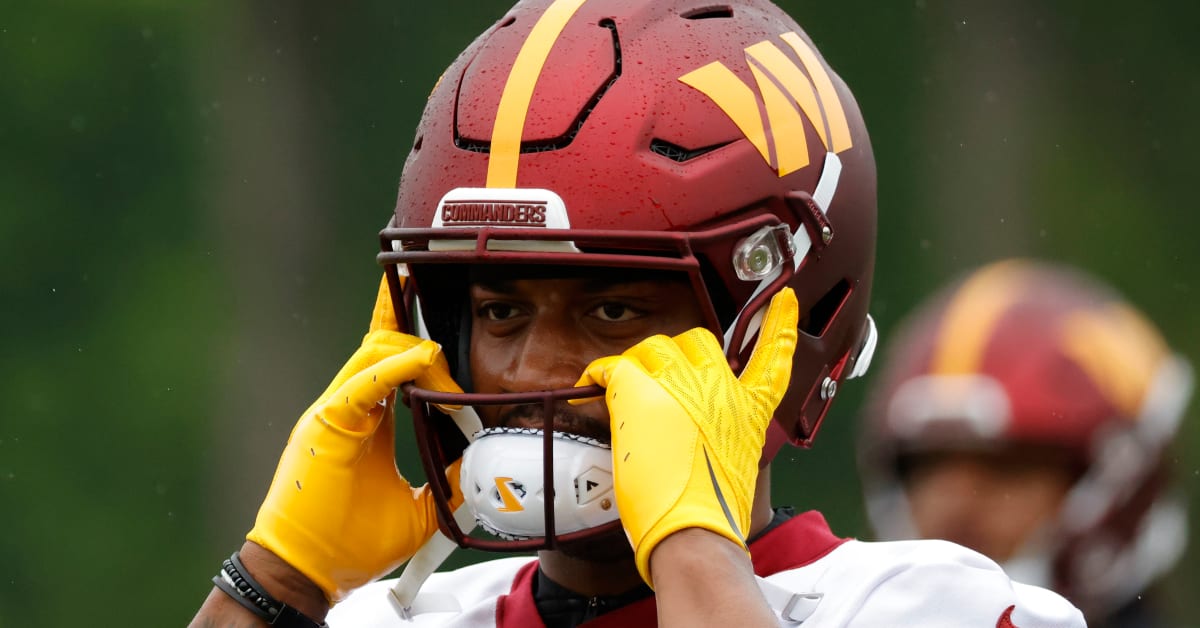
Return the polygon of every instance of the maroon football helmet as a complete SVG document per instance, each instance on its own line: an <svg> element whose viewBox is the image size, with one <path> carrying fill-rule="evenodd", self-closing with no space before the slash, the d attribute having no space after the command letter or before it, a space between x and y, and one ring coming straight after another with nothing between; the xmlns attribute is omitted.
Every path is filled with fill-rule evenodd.
<svg viewBox="0 0 1200 628"><path fill-rule="evenodd" d="M469 393L457 396L406 388L427 470L440 501L443 530L464 544L492 549L553 547L557 534L550 508L543 539L513 543L465 542L445 503L449 492L437 470L460 455L467 442L433 404L517 403L511 396L470 394L466 269L473 264L605 268L617 276L646 270L675 271L688 276L710 330L725 341L730 365L738 371L752 349L764 304L785 285L794 288L801 309L800 335L788 391L777 411L762 459L765 465L785 441L809 445L841 380L864 372L876 342L867 311L873 265L876 216L876 176L870 142L856 101L793 19L768 1L699 2L694 0L532 0L520 2L460 54L432 91L402 175L394 218L381 233L383 263L404 331L433 338L443 346L456 379ZM552 404L581 391L525 391L518 402ZM553 471L546 457L546 487Z"/></svg>
<svg viewBox="0 0 1200 628"><path fill-rule="evenodd" d="M1186 534L1186 512L1169 486L1166 452L1191 394L1191 371L1186 361L1171 352L1156 329L1113 290L1076 270L1029 260L1006 260L985 267L956 282L922 305L900 326L888 348L885 363L869 394L861 426L860 466L871 523L884 540L911 538L916 534L905 489L905 472L924 455L954 452L1040 451L1077 473L1055 518L1042 524L1011 557L998 557L1014 579L1056 589L1097 619L1130 600L1179 558Z"/></svg>

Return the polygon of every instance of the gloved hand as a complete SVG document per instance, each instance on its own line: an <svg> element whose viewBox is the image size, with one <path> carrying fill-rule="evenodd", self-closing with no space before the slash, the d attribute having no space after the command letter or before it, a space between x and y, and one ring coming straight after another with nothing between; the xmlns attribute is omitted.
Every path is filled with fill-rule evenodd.
<svg viewBox="0 0 1200 628"><path fill-rule="evenodd" d="M797 340L798 305L792 289L784 288L769 304L755 349L740 378L730 370L719 341L708 330L697 328L672 338L660 335L642 341L619 356L604 357L589 364L576 386L598 384L605 387L611 422L615 491L622 524L634 549L637 568L645 581L652 585L648 559L657 544L674 532L693 527L711 530L745 547L760 456L768 425L789 384L792 359Z"/></svg>
<svg viewBox="0 0 1200 628"><path fill-rule="evenodd" d="M447 364L438 344L398 332L386 282L382 283L370 330L357 350L314 404L300 417L283 452L273 480L248 539L269 549L316 583L332 604L355 588L387 574L411 557L437 529L436 507L427 486L414 489L396 470L394 450L394 391L402 382L413 381L425 388L450 392L462 392L450 376ZM457 489L458 462L446 471L456 492L454 507L463 500Z"/></svg>

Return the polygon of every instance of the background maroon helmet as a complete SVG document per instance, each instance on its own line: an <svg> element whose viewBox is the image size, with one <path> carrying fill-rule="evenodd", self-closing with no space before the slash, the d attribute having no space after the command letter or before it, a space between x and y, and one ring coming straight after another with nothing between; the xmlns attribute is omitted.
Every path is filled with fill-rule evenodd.
<svg viewBox="0 0 1200 628"><path fill-rule="evenodd" d="M932 297L899 327L887 351L885 364L870 392L861 425L860 467L871 521L880 536L887 540L915 537L904 485L904 470L915 457L932 452L991 451L1024 447L1047 452L1080 470L1055 519L1047 522L1005 566L1015 579L1056 589L1097 619L1128 602L1180 557L1186 538L1186 515L1181 500L1169 488L1166 453L1190 397L1192 382L1188 362L1171 352L1156 328L1111 288L1075 270L1030 260L1007 260L981 268Z"/></svg>
<svg viewBox="0 0 1200 628"><path fill-rule="evenodd" d="M864 372L876 341L868 313L876 222L876 175L870 143L856 100L793 19L775 5L759 0L714 3L691 0L532 0L521 2L471 44L445 72L430 97L403 172L394 217L381 234L385 264L401 324L442 344L458 381L469 394L466 267L481 264L560 269L575 266L607 269L616 277L649 269L687 273L710 329L725 341L730 364L739 371L756 337L763 304L786 284L796 291L802 319L790 386L775 416L761 463L765 465L785 441L809 445L841 380ZM428 401L446 398L408 389L427 472L457 457L466 443ZM457 399L468 405L501 401L476 395ZM448 495L433 472L435 493Z"/></svg>

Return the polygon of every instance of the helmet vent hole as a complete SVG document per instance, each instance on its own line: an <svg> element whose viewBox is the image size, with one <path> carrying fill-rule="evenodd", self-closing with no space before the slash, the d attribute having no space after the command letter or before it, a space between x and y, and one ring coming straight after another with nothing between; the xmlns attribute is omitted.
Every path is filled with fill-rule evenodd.
<svg viewBox="0 0 1200 628"><path fill-rule="evenodd" d="M559 150L568 147L583 127L587 119L608 90L616 83L622 72L622 54L620 41L615 21L610 18L599 21L598 26L607 29L611 32L613 51L613 73L599 87L582 109L574 122L562 136L542 140L521 142L519 153L524 154ZM465 138L456 134L454 141L457 148L473 152L490 153L490 142Z"/></svg>
<svg viewBox="0 0 1200 628"><path fill-rule="evenodd" d="M819 337L824 334L830 323L836 316L842 307L850 293L850 283L843 278L818 300L805 314L801 319L798 326L801 331L810 336Z"/></svg>
<svg viewBox="0 0 1200 628"><path fill-rule="evenodd" d="M421 149L423 142L423 135L420 135L415 139L412 150L416 151Z"/></svg>
<svg viewBox="0 0 1200 628"><path fill-rule="evenodd" d="M682 19L697 20L721 18L733 18L733 10L730 6L724 5L715 5L690 10L681 14Z"/></svg>
<svg viewBox="0 0 1200 628"><path fill-rule="evenodd" d="M510 16L503 21L503 22L499 24L498 28L504 28L512 25L516 21L516 17Z"/></svg>
<svg viewBox="0 0 1200 628"><path fill-rule="evenodd" d="M656 138L651 141L650 146L650 150L657 154L677 162L682 163L701 156L730 144L732 142L725 142L705 147L694 149L688 149L661 139Z"/></svg>
<svg viewBox="0 0 1200 628"><path fill-rule="evenodd" d="M582 110L574 123L565 135L542 142L523 142L520 149L520 153L534 153L546 151L558 150L568 146L582 128L587 118L609 89L621 75L622 69L622 58L620 42L615 22L609 18L599 21L598 26L610 30L612 39L614 60L614 71L608 80L604 82Z"/></svg>

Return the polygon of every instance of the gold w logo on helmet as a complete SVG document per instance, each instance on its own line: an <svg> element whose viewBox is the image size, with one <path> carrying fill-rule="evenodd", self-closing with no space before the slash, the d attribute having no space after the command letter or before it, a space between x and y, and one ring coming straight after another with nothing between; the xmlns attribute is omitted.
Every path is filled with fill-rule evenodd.
<svg viewBox="0 0 1200 628"><path fill-rule="evenodd" d="M779 37L796 55L798 63L773 42L766 39L745 49L746 58L757 87L757 93L721 62L713 62L681 77L680 81L704 93L726 113L769 164L783 177L810 164L808 144L805 133L804 116L810 120L826 150L837 153L851 147L852 141L844 110L828 72L812 48L796 32L788 32Z"/></svg>

